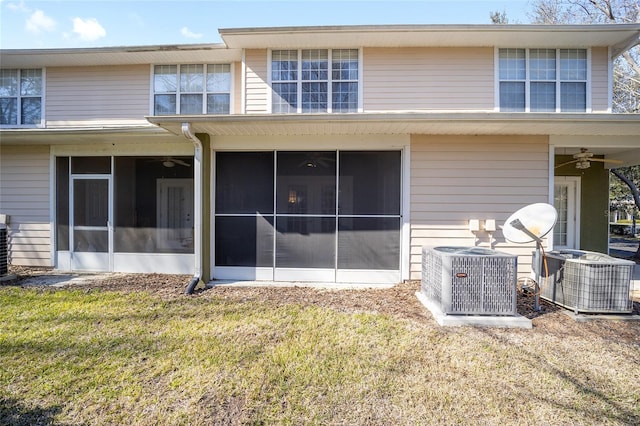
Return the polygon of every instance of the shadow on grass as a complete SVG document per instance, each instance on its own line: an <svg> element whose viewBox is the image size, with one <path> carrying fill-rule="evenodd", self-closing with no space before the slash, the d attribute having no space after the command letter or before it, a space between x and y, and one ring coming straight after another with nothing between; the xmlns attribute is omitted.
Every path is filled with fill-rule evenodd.
<svg viewBox="0 0 640 426"><path fill-rule="evenodd" d="M57 406L47 407L29 407L17 399L0 397L0 424L10 426L28 426L37 425L41 426L54 425L64 426L65 424L56 421L55 418L61 411L61 407Z"/></svg>

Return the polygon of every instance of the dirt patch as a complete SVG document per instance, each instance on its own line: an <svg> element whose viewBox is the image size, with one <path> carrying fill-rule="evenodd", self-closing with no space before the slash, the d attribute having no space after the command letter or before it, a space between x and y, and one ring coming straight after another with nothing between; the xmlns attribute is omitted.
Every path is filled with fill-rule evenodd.
<svg viewBox="0 0 640 426"><path fill-rule="evenodd" d="M62 287L83 289L88 291L149 292L165 299L183 297L194 297L206 299L223 299L238 303L257 301L276 304L297 304L305 306L317 306L348 313L378 313L417 323L424 323L433 319L430 313L420 302L414 294L421 289L419 280L401 283L391 288L330 290L306 287L245 287L220 285L209 289L196 291L192 296L185 295L185 290L191 278L191 275L136 274L110 273L112 274L75 274L54 286L39 286L45 291L54 291ZM554 333L567 333L571 328L582 327L583 331L590 328L602 328L603 321L579 324L567 316L565 309L543 300L540 301L540 310L534 309L534 296L526 290L518 290L517 305L517 313L534 321L534 327ZM21 286L32 285L34 278L46 276L55 283L56 273L47 269L12 267L10 271L18 277L14 280L3 282L2 285ZM604 328L612 333L612 337L639 341L640 323L636 322L630 328L625 321L607 321ZM634 315L640 315L640 299L636 298L634 302Z"/></svg>

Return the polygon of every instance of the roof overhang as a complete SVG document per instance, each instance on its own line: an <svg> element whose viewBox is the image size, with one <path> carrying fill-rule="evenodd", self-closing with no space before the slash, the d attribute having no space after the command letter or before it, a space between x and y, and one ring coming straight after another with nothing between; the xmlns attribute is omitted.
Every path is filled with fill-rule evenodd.
<svg viewBox="0 0 640 426"><path fill-rule="evenodd" d="M148 121L176 134L180 134L182 123L189 122L194 133L205 133L216 136L306 135L351 135L374 134L508 135L555 135L578 136L582 135L611 136L637 136L640 147L640 114L573 114L485 113L452 113L427 112L423 113L377 113L345 114L235 115L215 116L199 115L157 116L147 117Z"/></svg>
<svg viewBox="0 0 640 426"><path fill-rule="evenodd" d="M282 27L219 29L224 43L231 48L277 48L282 49L293 48L406 47L546 47L553 48L572 47L612 47L614 56L638 43L640 38L640 24L604 24L600 25L396 25L348 26Z"/></svg>
<svg viewBox="0 0 640 426"><path fill-rule="evenodd" d="M42 145L103 143L126 142L140 143L150 141L155 143L163 141L170 142L179 140L173 133L154 125L149 124L143 126L97 127L58 128L60 129L42 128L0 129L0 145Z"/></svg>
<svg viewBox="0 0 640 426"><path fill-rule="evenodd" d="M115 65L195 63L227 62L240 61L242 57L242 50L229 48L223 44L191 44L187 45L126 46L120 47L46 49L16 49L0 50L0 56L3 67L41 67L64 66L92 66Z"/></svg>

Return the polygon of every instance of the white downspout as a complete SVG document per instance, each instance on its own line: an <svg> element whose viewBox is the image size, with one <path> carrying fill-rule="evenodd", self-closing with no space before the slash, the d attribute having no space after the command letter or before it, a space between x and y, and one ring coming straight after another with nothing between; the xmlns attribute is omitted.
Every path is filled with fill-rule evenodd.
<svg viewBox="0 0 640 426"><path fill-rule="evenodd" d="M181 128L183 136L191 141L194 146L194 217L194 275L186 290L186 294L192 294L196 287L204 283L202 280L202 229L202 165L203 147L201 142L192 131L190 122L183 122Z"/></svg>

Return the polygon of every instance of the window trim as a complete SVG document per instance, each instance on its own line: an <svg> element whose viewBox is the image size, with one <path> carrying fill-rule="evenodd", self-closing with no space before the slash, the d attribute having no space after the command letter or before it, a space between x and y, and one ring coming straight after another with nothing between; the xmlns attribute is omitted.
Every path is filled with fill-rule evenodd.
<svg viewBox="0 0 640 426"><path fill-rule="evenodd" d="M357 50L358 54L357 96L358 96L356 111L350 112L345 112L344 114L363 113L363 48L353 48L322 48L306 49L302 48L280 49L267 49L267 81L268 87L266 100L267 104L267 113L272 114L288 114L286 113L273 113L273 85L274 81L272 77L272 59L274 50L285 50L297 52L298 74L296 82L297 98L297 106L294 114L303 114L302 99L302 84L309 81L302 79L302 50L326 50L328 54L328 80L320 80L327 83L327 112L307 112L307 114L336 114L333 110L333 89L332 84L335 82L353 82L353 80L333 80L332 75L332 62L334 50Z"/></svg>
<svg viewBox="0 0 640 426"><path fill-rule="evenodd" d="M199 65L203 66L202 75L203 79L202 83L203 87L201 92L184 92L185 95L192 94L197 94L202 95L202 103L201 112L196 115L230 115L234 113L235 107L235 95L234 97L235 76L234 69L235 63L231 62L208 62L204 63L162 63L150 64L150 89L149 110L151 116L156 116L155 107L155 96L158 94L175 94L176 98L176 111L172 115L181 115L180 108L180 95L184 93L181 90L180 84L181 66L186 65ZM228 93L229 97L229 112L226 114L207 113L207 99L209 94L220 94L224 92L211 92L207 91L207 81L208 67L210 66L221 65L228 65L230 78L229 89ZM155 66L176 66L176 92L156 92L154 87L155 79ZM194 114L185 114L189 116Z"/></svg>
<svg viewBox="0 0 640 426"><path fill-rule="evenodd" d="M525 80L517 80L525 82L525 106L524 113L531 113L531 83L541 81L539 80L532 80L530 74L531 70L530 65L530 50L547 49L554 50L556 54L556 62L555 79L548 82L555 82L555 100L556 106L555 111L535 112L534 113L592 113L592 92L591 88L592 80L591 74L592 66L592 61L591 48L571 47L554 48L548 47L530 47L496 46L494 49L494 112L501 112L500 101L500 83L505 80L500 80L500 50L507 49L521 49L525 50ZM562 80L560 74L560 54L561 50L577 50L585 50L586 54L586 80ZM563 82L570 82L585 83L585 110L574 112L561 110L561 101L562 99L561 86Z"/></svg>
<svg viewBox="0 0 640 426"><path fill-rule="evenodd" d="M21 76L21 72L24 70L36 69L41 71L41 93L39 97L41 101L40 112L40 121L35 124L21 124L22 118L22 98L35 98L35 96L22 96L20 93L20 87L18 87L17 102L17 120L16 124L0 124L0 129L15 128L44 128L46 120L45 116L46 96L46 67L36 67L34 68L2 68L8 70L18 70L18 84L20 84Z"/></svg>

